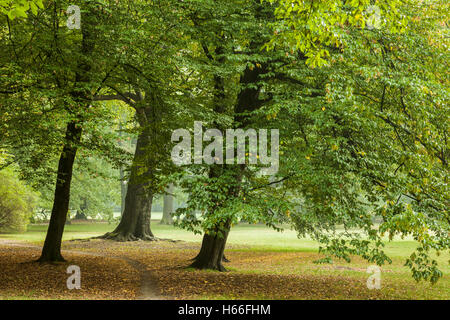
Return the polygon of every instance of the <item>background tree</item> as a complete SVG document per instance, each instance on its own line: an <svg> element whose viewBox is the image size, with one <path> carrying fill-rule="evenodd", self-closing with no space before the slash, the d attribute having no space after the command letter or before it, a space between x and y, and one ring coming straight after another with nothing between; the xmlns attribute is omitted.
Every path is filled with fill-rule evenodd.
<svg viewBox="0 0 450 320"><path fill-rule="evenodd" d="M182 124L189 108L193 103L189 98L189 74L183 71L180 62L184 61L181 53L184 49L187 39L184 34L183 9L177 1L165 1L162 7L159 2L151 3L137 3L130 4L133 13L127 25L133 31L128 34L129 45L114 75L105 82L106 90L96 97L96 101L107 100L121 100L135 110L135 117L137 124L137 145L130 171L123 214L120 222L114 231L106 234L102 238L122 241L135 240L157 240L150 229L151 209L154 195L163 192L165 184L164 177L176 168L170 160L170 132Z"/></svg>
<svg viewBox="0 0 450 320"><path fill-rule="evenodd" d="M120 195L119 174L118 170L111 167L111 165L104 160L90 157L85 158L82 150L80 156L76 161L74 165L74 177L72 183L69 207L72 219L103 219L112 222L114 218L114 211L120 204ZM43 186L39 187L41 201L39 216L43 209L47 211L51 210L53 199L53 194L51 186Z"/></svg>
<svg viewBox="0 0 450 320"><path fill-rule="evenodd" d="M172 214L174 211L174 186L173 184L169 184L165 191L166 192L163 196L163 214L160 223L169 225L173 224L173 219Z"/></svg>
<svg viewBox="0 0 450 320"><path fill-rule="evenodd" d="M37 203L37 194L28 186L19 180L13 170L11 168L0 171L0 232L24 232Z"/></svg>

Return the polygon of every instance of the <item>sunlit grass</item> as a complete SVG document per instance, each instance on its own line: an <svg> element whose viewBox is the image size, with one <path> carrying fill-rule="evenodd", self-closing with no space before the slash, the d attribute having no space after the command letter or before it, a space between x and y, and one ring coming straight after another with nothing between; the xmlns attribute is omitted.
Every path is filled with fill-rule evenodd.
<svg viewBox="0 0 450 320"><path fill-rule="evenodd" d="M261 224L254 225L246 224L240 224L232 228L228 239L228 243L239 247L235 250L279 251L284 252L295 251L310 252L317 252L319 244L313 240L308 238L298 238L297 233L293 230L286 228L281 232L276 231ZM86 223L84 224L74 224L66 225L64 231L63 240L84 239L99 236L111 231L115 228L115 224L101 223ZM202 235L196 235L191 232L167 225L161 225L158 220L152 220L152 230L156 237L166 238L191 242L201 242ZM35 224L28 226L27 232L18 234L0 234L0 239L22 240L30 242L39 243L44 241L48 225L44 224ZM385 250L390 256L404 258L410 255L412 251L416 248L417 243L408 239L404 240L398 239L391 241L386 241L386 245ZM448 254L445 253L436 258L441 262L448 262L449 258Z"/></svg>
<svg viewBox="0 0 450 320"><path fill-rule="evenodd" d="M248 251L301 252L318 252L319 244L313 240L306 238L298 238L296 232L289 229L279 232L262 225L239 224L233 228L229 235L228 242L231 246L230 250ZM114 229L115 225L106 223L88 223L84 224L74 224L66 225L64 233L63 240L84 239L99 236ZM202 236L171 226L159 224L158 220L152 220L152 231L157 237L173 239L191 242L201 242ZM399 258L403 264L405 259L413 252L417 245L414 241L408 240L395 239L394 241L386 241L385 252L393 259ZM0 234L0 239L6 239L26 241L36 243L42 243L45 239L47 229L48 225L42 224L40 225L29 225L27 232L19 234ZM439 256L434 256L446 273L450 271L448 262L450 258L448 253L444 253Z"/></svg>

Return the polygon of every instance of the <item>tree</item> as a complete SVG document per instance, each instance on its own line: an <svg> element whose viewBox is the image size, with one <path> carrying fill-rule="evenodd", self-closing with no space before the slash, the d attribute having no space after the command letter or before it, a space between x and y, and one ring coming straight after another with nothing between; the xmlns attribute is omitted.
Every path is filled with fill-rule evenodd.
<svg viewBox="0 0 450 320"><path fill-rule="evenodd" d="M37 201L37 194L28 186L19 180L13 170L9 169L11 168L0 171L0 232L25 232L27 225L32 214Z"/></svg>
<svg viewBox="0 0 450 320"><path fill-rule="evenodd" d="M173 206L174 200L174 196L173 194L174 190L174 186L173 184L169 184L165 192L166 192L163 196L163 214L162 218L160 222L162 224L172 225L173 221L172 214L174 210L174 204Z"/></svg>
<svg viewBox="0 0 450 320"><path fill-rule="evenodd" d="M251 115L261 109L270 100L262 97L264 78L277 69L275 63L283 61L284 52L275 54L260 54L260 47L269 39L267 30L261 27L267 24L266 18L273 14L259 3L249 1L239 6L234 3L217 2L209 4L213 9L207 7L193 12L196 14L191 18L199 33L198 40L211 67L210 77L211 111L209 127L217 128L223 133L228 126L246 129L252 125ZM177 215L185 215L179 225L195 232L204 232L201 250L192 264L194 268L225 270L222 264L225 245L230 228L238 217L235 207L241 200L240 195L243 191L243 184L255 174L247 165L213 164L190 167L181 185L189 190L190 196L187 208L178 209ZM204 212L202 220L196 217L196 211ZM284 74L276 74L282 78ZM226 78L233 80L226 82Z"/></svg>
<svg viewBox="0 0 450 320"><path fill-rule="evenodd" d="M435 260L430 255L433 251L438 253L449 248L448 235L449 226L448 211L448 191L439 187L446 184L448 173L448 145L446 137L448 130L448 117L443 116L442 103L449 98L443 85L445 76L442 50L445 40L441 13L446 4L437 0L430 6L413 2L399 6L393 12L403 19L393 19L380 29L364 29L364 23L356 21L344 29L343 46L331 51L329 67L324 68L330 74L325 86L326 99L316 106L305 106L307 111L291 115L293 120L300 116L306 124L299 130L310 133L304 136L308 149L304 166L301 193L310 195L300 205L308 211L308 215L294 217L294 224L301 234L310 233L323 244L323 252L349 260L351 254L358 254L370 261L380 264L390 260L383 252L382 234L388 233L391 240L394 235L410 235L418 242L418 248L406 262L416 280L425 279L435 283L442 274ZM365 230L366 240L350 231L353 227ZM346 232L339 234L333 226L340 223L345 226ZM383 221L377 229L373 223L373 218ZM290 180L285 186L294 190ZM333 230L333 236L322 231ZM295 30L292 35L299 36Z"/></svg>
<svg viewBox="0 0 450 320"><path fill-rule="evenodd" d="M179 23L183 19L182 10L178 6L178 2L165 2L163 9L158 3L147 4L133 3L135 10L128 24L133 27L130 37L129 51L134 54L125 55L118 66L115 76L104 82L107 89L96 97L96 101L109 100L121 100L135 110L137 129L137 145L130 171L124 209L120 223L115 230L104 235L103 238L121 241L138 240L156 240L150 228L151 211L153 196L163 191L165 183L162 178L175 168L171 162L169 145L170 131L181 123L187 107L182 103L189 100L178 93L188 92L187 82L189 77L180 72L177 65L181 59L179 53L183 50L186 40L183 34L184 25Z"/></svg>
<svg viewBox="0 0 450 320"><path fill-rule="evenodd" d="M280 166L277 174L269 178L256 175L251 165L189 165L181 184L191 195L188 208L179 210L176 214L185 216L180 225L189 230L205 233L200 253L192 267L222 270L221 259L230 227L242 218L248 221L263 221L275 228L282 223L291 223L301 235L310 235L322 244L321 251L329 255L323 261L330 261L332 255L349 260L352 255L358 255L380 265L390 260L383 251L383 233L412 235L419 244L418 250L407 261L415 278L436 281L442 274L429 254L434 250L438 252L449 248L448 193L442 186L447 185L448 117L443 116L446 96L444 63L430 64L427 55L442 62L444 41L438 15L429 15L422 26L405 23L422 14L423 7L401 6L391 13L406 19L387 19L388 27L381 30L365 29L363 21L356 15L364 10L364 4L349 16L347 4L339 2L340 7L333 9L340 14L326 18L334 21L343 14L344 20L339 24L332 23L340 33L337 45L330 41L330 29L314 28L312 33L303 33L301 25L313 23L325 13L328 2L299 4L294 3L294 12L303 14L290 15L290 1L281 1L275 12L280 21L276 20L257 5L245 7L249 20L239 25L249 27L240 33L251 39L267 40L274 32L261 25L290 26L283 29L288 35L268 42L269 53L261 53L255 40L239 41L239 36L231 32L236 13L217 17L223 10L213 10L218 14L200 18L204 30L212 30L217 38L204 46L206 56L214 57L218 47L226 48L213 63L222 66L221 78L234 66L241 86L232 90L236 77L230 76L220 89L228 97L237 97L234 107L221 112L221 121L233 117L232 127L280 128ZM217 78L213 69L210 85L217 90ZM374 217L384 222L378 227L373 224ZM213 22L226 20L226 28ZM196 216L195 209L205 212L200 218ZM337 230L337 225L344 225L344 233ZM436 4L434 14L442 9ZM220 118L216 109L213 119ZM236 52L243 55L237 58L232 54ZM363 230L363 237L355 229ZM308 15L308 8L315 9ZM281 31L275 29L275 37ZM241 50L229 50L235 46Z"/></svg>
<svg viewBox="0 0 450 320"><path fill-rule="evenodd" d="M2 77L1 87L2 99L9 103L10 109L1 113L7 118L3 128L7 132L17 130L17 136L7 134L4 143L19 153L28 148L34 148L32 155L44 154L43 146L52 152L48 154L60 153L59 158L53 207L46 239L40 261L63 261L60 251L61 241L70 201L70 188L75 157L79 147L88 141L82 141L83 136L90 141L93 149L98 149L97 136L92 134L96 127L88 125L106 115L103 107L92 103L92 96L101 89L103 83L113 68L116 60L114 46L118 36L108 16L109 10L93 3L84 3L83 29L66 33L65 24L65 16L61 14L61 8L65 8L65 3L56 1L46 7L43 14L36 17L32 16L8 25L8 37L2 38L2 73L8 77ZM41 169L40 163L48 163L48 156L44 156L32 165ZM20 138L26 138L33 142L27 145ZM57 129L50 133L43 126ZM29 125L24 127L17 126L22 122ZM33 169L21 165L21 170ZM99 40L105 47L97 46ZM32 158L26 155L23 160ZM109 145L104 142L100 145Z"/></svg>

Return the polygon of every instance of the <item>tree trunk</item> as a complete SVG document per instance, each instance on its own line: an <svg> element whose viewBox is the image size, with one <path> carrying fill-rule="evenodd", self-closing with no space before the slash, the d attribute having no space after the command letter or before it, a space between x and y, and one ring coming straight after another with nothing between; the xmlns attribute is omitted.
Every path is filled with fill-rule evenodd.
<svg viewBox="0 0 450 320"><path fill-rule="evenodd" d="M70 198L70 189L72 176L73 166L75 159L77 150L77 146L81 139L82 128L72 121L67 125L65 142L59 161L55 193L52 211L48 229L41 256L38 260L40 262L52 262L65 261L61 254L61 244L64 227L66 222Z"/></svg>
<svg viewBox="0 0 450 320"><path fill-rule="evenodd" d="M74 218L76 220L87 220L87 216L86 215L83 211L77 210L76 214Z"/></svg>
<svg viewBox="0 0 450 320"><path fill-rule="evenodd" d="M83 203L84 204L80 205L80 210L77 210L76 214L74 218L75 219L83 220L87 220L87 217L86 212L88 208L87 199L85 198L83 199Z"/></svg>
<svg viewBox="0 0 450 320"><path fill-rule="evenodd" d="M218 234L214 235L205 234L202 242L202 246L199 253L195 258L191 266L198 269L210 269L222 271L227 271L221 263L228 260L224 256L224 250L230 227L230 221L225 222L225 235L221 237ZM263 102L258 99L259 87L244 88L239 94L237 103L235 106L235 121L243 127L247 126L246 112L253 111L261 106ZM263 63L261 68L251 69L248 66L240 80L242 84L256 83L260 74L265 73L267 67ZM235 198L239 195L240 186L245 168L245 164L241 164L233 167L227 166L228 169L233 168L236 178L236 187L230 189L228 196ZM209 173L210 177L220 177L223 169L219 166L211 166ZM223 79L217 75L215 81L216 89L219 93L223 92ZM221 101L222 96L217 96L215 100ZM221 112L220 108L216 107L214 111Z"/></svg>
<svg viewBox="0 0 450 320"><path fill-rule="evenodd" d="M139 174L143 167L139 164L145 156L145 151L148 147L149 141L147 134L143 130L139 135L137 141L136 149L131 169L131 172L126 194L124 210L119 224L113 232L105 234L102 238L120 241L151 240L156 240L150 229L151 211L153 195L147 188L148 183L146 179L150 173L150 169L147 167L144 174Z"/></svg>
<svg viewBox="0 0 450 320"><path fill-rule="evenodd" d="M59 160L55 192L51 216L48 229L41 256L38 260L40 262L50 262L65 261L61 254L61 247L62 237L69 207L71 183L74 163L78 146L81 140L82 132L81 121L82 123L82 114L76 113L79 121L73 120L67 124L66 133L63 149ZM81 56L78 62L75 75L75 84L78 84L70 94L77 104L72 107L80 107L86 104L89 100L90 90L86 88L90 81L90 77L91 63L89 58L95 47L96 33L93 28L96 23L96 17L90 9L83 17L83 22L81 46Z"/></svg>
<svg viewBox="0 0 450 320"><path fill-rule="evenodd" d="M220 271L227 271L222 263L224 260L224 252L225 246L229 232L230 228L229 224L227 223L224 231L220 232L221 233L209 234L205 233L202 241L202 245L199 254L194 258L194 262L189 266L198 269L210 269Z"/></svg>
<svg viewBox="0 0 450 320"><path fill-rule="evenodd" d="M121 166L120 171L120 175L121 193L121 215L123 215L124 210L127 191L127 181L125 180L125 176L123 168Z"/></svg>
<svg viewBox="0 0 450 320"><path fill-rule="evenodd" d="M119 172L120 176L121 196L121 210L120 212L122 217L124 210L125 206L125 202L127 190L127 182L125 179L125 175L124 168L121 166L120 165ZM122 131L123 129L121 121L119 124L119 136L122 137ZM123 143L120 139L119 146L123 147Z"/></svg>
<svg viewBox="0 0 450 320"><path fill-rule="evenodd" d="M174 186L173 184L169 184L166 191L168 193L163 196L163 214L162 218L160 222L161 224L172 225L173 223L172 212L173 214L173 206L174 198L173 194L174 190Z"/></svg>

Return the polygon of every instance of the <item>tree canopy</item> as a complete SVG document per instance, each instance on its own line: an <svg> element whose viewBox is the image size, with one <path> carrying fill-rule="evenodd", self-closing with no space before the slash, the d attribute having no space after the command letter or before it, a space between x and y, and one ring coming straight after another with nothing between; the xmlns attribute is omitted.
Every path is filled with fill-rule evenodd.
<svg viewBox="0 0 450 320"><path fill-rule="evenodd" d="M107 194L108 185L93 184L92 189L76 182L87 178L89 170L114 176L111 168L128 167L128 189L121 223L105 238L119 240L157 240L150 229L151 208L154 195L163 193L170 184L178 185L188 196L187 205L174 213L177 226L204 235L202 248L191 266L224 270L222 263L227 237L233 225L241 221L252 223L262 222L277 230L290 225L301 236L309 236L321 243L322 262L330 262L333 256L349 261L355 254L379 265L392 261L384 252L385 240L396 236L413 237L418 247L405 262L411 269L414 278L436 282L442 275L433 254L448 250L450 243L448 172L449 145L448 36L447 18L441 15L449 8L446 1L353 0L349 1L248 0L164 1L74 1L82 8L81 29L68 29L66 25L68 1L1 1L0 6L3 16L0 43L0 119L0 165L5 167L16 161L22 178L38 185L55 186L49 231L41 260L61 260L60 243L69 204L82 210L97 191L106 197L101 203L112 203L116 195ZM200 160L179 166L171 160L171 133L180 128L198 138L197 126L200 121L205 131L214 128L215 136L204 154L191 153ZM246 163L217 161L218 153L227 154L225 144L215 144L229 129L270 133L270 137L254 151L245 142L225 141L233 149L245 148ZM137 139L134 155L118 143L121 138L120 113L127 113L128 133ZM279 155L275 171L270 175L260 174L268 165L261 160ZM108 161L109 174L102 171L103 161ZM109 210L93 201L96 210Z"/></svg>

